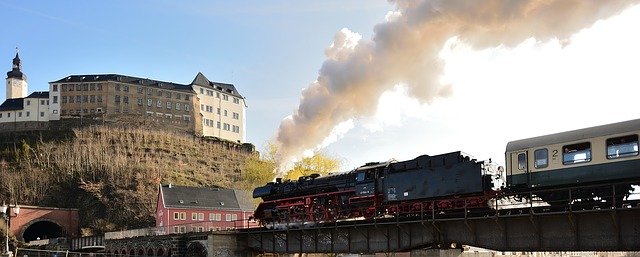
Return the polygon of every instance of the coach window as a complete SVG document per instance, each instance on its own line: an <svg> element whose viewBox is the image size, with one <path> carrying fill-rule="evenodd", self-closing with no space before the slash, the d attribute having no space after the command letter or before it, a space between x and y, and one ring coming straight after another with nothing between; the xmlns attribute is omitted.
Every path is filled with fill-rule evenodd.
<svg viewBox="0 0 640 257"><path fill-rule="evenodd" d="M587 162L591 161L591 147L589 142L580 143L569 145L563 146L563 164L571 164L578 163Z"/></svg>
<svg viewBox="0 0 640 257"><path fill-rule="evenodd" d="M519 153L518 156L518 169L521 170L526 170L527 166L527 162L526 153Z"/></svg>
<svg viewBox="0 0 640 257"><path fill-rule="evenodd" d="M363 172L359 172L356 177L356 181L359 182L361 182L365 180L365 173Z"/></svg>
<svg viewBox="0 0 640 257"><path fill-rule="evenodd" d="M548 166L548 151L545 147L544 149L539 149L534 151L534 167L537 169L544 168Z"/></svg>
<svg viewBox="0 0 640 257"><path fill-rule="evenodd" d="M639 152L638 149L638 135L628 135L626 136L611 138L606 140L607 152L607 158L610 159L632 156L637 156Z"/></svg>

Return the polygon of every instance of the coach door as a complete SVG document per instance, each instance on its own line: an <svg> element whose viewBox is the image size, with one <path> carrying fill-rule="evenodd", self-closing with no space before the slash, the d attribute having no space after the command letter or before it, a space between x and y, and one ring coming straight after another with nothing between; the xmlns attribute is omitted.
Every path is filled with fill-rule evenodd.
<svg viewBox="0 0 640 257"><path fill-rule="evenodd" d="M508 179L507 184L512 186L516 186L529 185L530 179L530 173L528 167L528 156L527 151L519 151L510 153L510 168L507 175Z"/></svg>

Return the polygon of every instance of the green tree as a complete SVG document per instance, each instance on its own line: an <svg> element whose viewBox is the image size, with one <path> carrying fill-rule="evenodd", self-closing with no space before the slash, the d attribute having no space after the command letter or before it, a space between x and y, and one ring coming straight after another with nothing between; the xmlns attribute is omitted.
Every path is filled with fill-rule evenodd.
<svg viewBox="0 0 640 257"><path fill-rule="evenodd" d="M322 175L326 175L332 172L338 171L341 163L340 159L336 157L320 152L315 152L313 156L304 158L294 164L293 168L287 173L286 178L290 179L295 180L302 176L307 176L316 173Z"/></svg>
<svg viewBox="0 0 640 257"><path fill-rule="evenodd" d="M242 175L242 182L239 187L241 188L250 190L259 186L265 185L268 182L273 181L276 174L277 163L275 159L276 158L277 148L272 142L268 142L261 156L253 156L245 161L245 166Z"/></svg>

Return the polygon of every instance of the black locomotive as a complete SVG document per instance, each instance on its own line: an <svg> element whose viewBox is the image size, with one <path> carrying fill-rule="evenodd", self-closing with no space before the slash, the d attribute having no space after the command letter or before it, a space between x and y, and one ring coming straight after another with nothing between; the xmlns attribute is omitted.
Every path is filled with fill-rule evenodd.
<svg viewBox="0 0 640 257"><path fill-rule="evenodd" d="M253 197L263 199L254 214L254 218L264 223L279 222L331 221L361 217L368 218L386 215L407 215L416 213L467 208L487 208L488 201L497 194L500 184L498 166L489 162L477 161L459 151L435 156L422 155L412 160L397 162L370 163L349 172L321 177L314 175L301 177L296 181L284 181L280 179L254 190Z"/></svg>

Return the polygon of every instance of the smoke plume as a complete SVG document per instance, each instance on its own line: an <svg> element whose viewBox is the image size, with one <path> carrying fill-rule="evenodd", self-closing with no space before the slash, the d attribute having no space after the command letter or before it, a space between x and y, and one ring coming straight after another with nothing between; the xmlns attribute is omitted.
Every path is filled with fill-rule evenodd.
<svg viewBox="0 0 640 257"><path fill-rule="evenodd" d="M436 98L451 95L451 86L438 83L444 65L437 55L447 40L454 38L477 49L482 49L501 46L512 47L530 38L541 41L556 39L568 42L569 37L580 30L589 27L598 20L613 16L634 4L639 0L618 0L612 1L589 0L390 0L397 9L387 14L386 21L375 26L373 39L363 41L358 34L343 29L336 34L331 45L325 50L326 58L319 71L318 79L303 90L298 110L281 122L277 136L281 154L285 161L321 143L338 124L353 118L370 116L375 112L380 95L400 83L406 85L409 96L414 97L422 103L427 103Z"/></svg>

